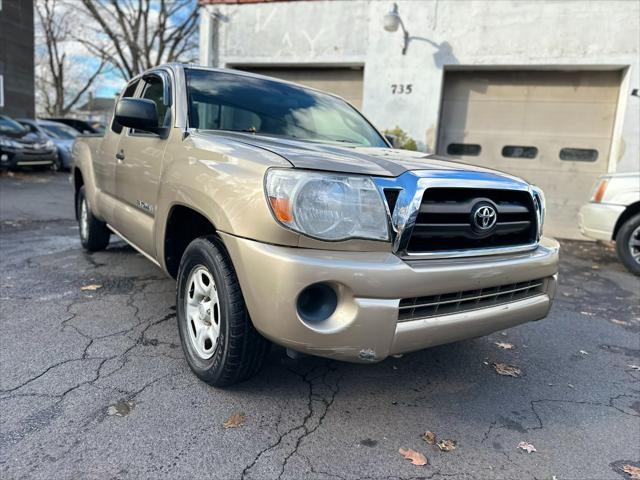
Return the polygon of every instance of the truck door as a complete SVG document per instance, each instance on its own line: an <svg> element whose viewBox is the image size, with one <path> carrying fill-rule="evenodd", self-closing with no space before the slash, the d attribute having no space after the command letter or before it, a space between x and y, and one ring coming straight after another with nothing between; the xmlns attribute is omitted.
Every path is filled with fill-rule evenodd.
<svg viewBox="0 0 640 480"><path fill-rule="evenodd" d="M122 134L123 127L112 118L111 125L105 132L104 137L100 143L96 154L93 158L93 163L96 186L104 193L112 197L116 195L115 187L116 159L117 150ZM129 83L124 89L120 98L133 97L140 82L140 78L136 78ZM106 219L111 221L111 217Z"/></svg>
<svg viewBox="0 0 640 480"><path fill-rule="evenodd" d="M124 128L116 155L116 196L120 205L115 213L116 219L114 227L132 243L150 256L155 256L154 231L154 221L163 159L167 140L158 134L128 128ZM156 103L158 115L158 126L171 127L173 117L169 74L163 71L159 71L144 76L141 80L143 84L135 97L150 99Z"/></svg>

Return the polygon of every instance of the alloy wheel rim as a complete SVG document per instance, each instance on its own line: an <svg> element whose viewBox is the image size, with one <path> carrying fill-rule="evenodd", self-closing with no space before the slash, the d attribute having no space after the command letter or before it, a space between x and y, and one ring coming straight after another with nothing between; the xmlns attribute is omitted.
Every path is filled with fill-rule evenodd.
<svg viewBox="0 0 640 480"><path fill-rule="evenodd" d="M83 199L81 203L80 220L80 233L83 240L87 240L88 230L88 210L87 206L86 199Z"/></svg>
<svg viewBox="0 0 640 480"><path fill-rule="evenodd" d="M640 225L633 230L628 242L628 247L631 255L633 259L636 263L640 264Z"/></svg>
<svg viewBox="0 0 640 480"><path fill-rule="evenodd" d="M220 321L221 311L217 289L212 273L205 267L201 265L194 267L188 278L185 299L185 314L189 340L193 349L200 358L206 360L212 357L216 348L220 331Z"/></svg>

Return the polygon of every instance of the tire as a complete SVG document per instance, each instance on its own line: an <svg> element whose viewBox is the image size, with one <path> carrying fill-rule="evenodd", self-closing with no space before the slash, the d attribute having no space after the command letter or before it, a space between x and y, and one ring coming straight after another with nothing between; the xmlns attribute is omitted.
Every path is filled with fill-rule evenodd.
<svg viewBox="0 0 640 480"><path fill-rule="evenodd" d="M204 382L217 387L229 386L252 377L261 369L271 344L257 332L252 323L231 261L220 240L214 236L199 238L191 242L182 256L177 278L177 321L182 346L187 362L194 373Z"/></svg>
<svg viewBox="0 0 640 480"><path fill-rule="evenodd" d="M63 166L62 159L58 155L50 167L51 171L55 172L59 172L63 170Z"/></svg>
<svg viewBox="0 0 640 480"><path fill-rule="evenodd" d="M87 250L93 252L103 250L107 247L110 237L110 232L105 222L101 221L94 216L91 210L85 194L85 188L83 185L78 192L77 205L77 215L79 226L80 239L83 247Z"/></svg>
<svg viewBox="0 0 640 480"><path fill-rule="evenodd" d="M640 276L640 214L636 214L624 223L619 230L616 236L616 249L619 259L629 271L635 275Z"/></svg>

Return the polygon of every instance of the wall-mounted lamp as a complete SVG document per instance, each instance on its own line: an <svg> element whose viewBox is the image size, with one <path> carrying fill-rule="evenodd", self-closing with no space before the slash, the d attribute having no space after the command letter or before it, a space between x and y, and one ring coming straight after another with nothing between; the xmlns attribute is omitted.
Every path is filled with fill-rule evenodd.
<svg viewBox="0 0 640 480"><path fill-rule="evenodd" d="M404 41L402 52L403 55L405 55L408 47L409 41L409 33L406 29L399 14L398 6L395 2L391 11L385 15L383 21L384 29L389 32L393 32L397 31L399 25L402 28Z"/></svg>

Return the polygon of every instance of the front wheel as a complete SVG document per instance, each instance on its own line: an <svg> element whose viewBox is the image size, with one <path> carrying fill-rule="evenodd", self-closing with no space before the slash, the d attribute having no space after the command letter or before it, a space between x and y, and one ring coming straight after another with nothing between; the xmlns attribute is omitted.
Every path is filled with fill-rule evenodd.
<svg viewBox="0 0 640 480"><path fill-rule="evenodd" d="M269 342L256 331L249 316L232 263L221 242L216 236L200 237L190 243L182 257L177 280L177 319L182 347L189 366L200 379L211 385L219 387L226 386L248 379L259 371L268 352Z"/></svg>
<svg viewBox="0 0 640 480"><path fill-rule="evenodd" d="M618 256L620 260L630 272L636 275L640 275L640 214L637 214L626 221L619 230L616 236L616 248Z"/></svg>
<svg viewBox="0 0 640 480"><path fill-rule="evenodd" d="M95 217L92 212L85 193L85 188L83 185L78 192L77 203L77 216L79 223L80 238L83 247L90 251L95 251L104 250L108 245L110 237L110 232L106 224Z"/></svg>

